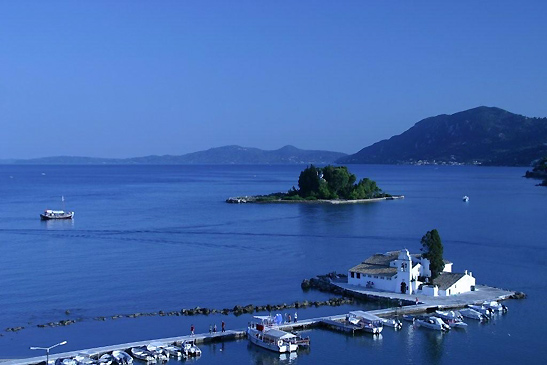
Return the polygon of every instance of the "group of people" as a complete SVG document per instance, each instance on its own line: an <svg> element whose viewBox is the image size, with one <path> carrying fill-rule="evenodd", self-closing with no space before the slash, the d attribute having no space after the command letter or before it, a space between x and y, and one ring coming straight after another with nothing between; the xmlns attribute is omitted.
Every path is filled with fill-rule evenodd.
<svg viewBox="0 0 547 365"><path fill-rule="evenodd" d="M297 321L297 312L294 313L294 318L291 317L291 315L287 313L285 313L285 323L291 323L293 320L294 319L294 323L298 322Z"/></svg>
<svg viewBox="0 0 547 365"><path fill-rule="evenodd" d="M209 332L210 334L218 332L217 331L217 325L215 324L209 326ZM195 336L195 328L194 324L192 324L190 329L192 337L194 334ZM221 331L224 332L226 331L225 327L225 323L223 320L221 323Z"/></svg>

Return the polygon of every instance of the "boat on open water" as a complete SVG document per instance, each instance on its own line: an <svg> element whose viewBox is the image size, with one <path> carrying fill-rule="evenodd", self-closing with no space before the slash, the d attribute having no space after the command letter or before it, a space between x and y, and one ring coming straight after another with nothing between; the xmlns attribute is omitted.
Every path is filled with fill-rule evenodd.
<svg viewBox="0 0 547 365"><path fill-rule="evenodd" d="M75 216L73 211L65 211L64 202L64 197L60 197L63 204L63 210L56 210L46 209L42 214L41 212L40 216L42 220L65 219L71 219Z"/></svg>

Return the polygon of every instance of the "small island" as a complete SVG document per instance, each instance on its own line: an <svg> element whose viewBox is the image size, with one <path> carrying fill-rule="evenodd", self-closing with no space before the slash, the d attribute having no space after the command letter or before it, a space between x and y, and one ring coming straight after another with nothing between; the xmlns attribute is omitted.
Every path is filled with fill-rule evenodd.
<svg viewBox="0 0 547 365"><path fill-rule="evenodd" d="M365 178L356 183L356 176L348 171L347 167L343 166L335 166L329 165L321 168L311 165L301 172L298 181L298 190L293 186L287 193L279 192L266 195L235 197L228 198L225 202L232 203L262 203L285 202L306 202L329 203L335 204L367 202L371 201L403 198L403 196L393 196L382 191L372 179Z"/></svg>

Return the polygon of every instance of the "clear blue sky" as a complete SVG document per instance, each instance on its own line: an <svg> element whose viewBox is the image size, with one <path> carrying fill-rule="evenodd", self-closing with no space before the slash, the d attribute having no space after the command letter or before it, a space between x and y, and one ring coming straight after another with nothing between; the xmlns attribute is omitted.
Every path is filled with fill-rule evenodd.
<svg viewBox="0 0 547 365"><path fill-rule="evenodd" d="M481 105L495 106L526 116L547 117L547 1L451 1L291 1L21 1L0 1L0 159L66 155L100 157L132 157L156 154L181 154L231 144L275 150L289 143L303 149L321 149L353 153L379 140L400 134L422 118L440 114L450 114Z"/></svg>

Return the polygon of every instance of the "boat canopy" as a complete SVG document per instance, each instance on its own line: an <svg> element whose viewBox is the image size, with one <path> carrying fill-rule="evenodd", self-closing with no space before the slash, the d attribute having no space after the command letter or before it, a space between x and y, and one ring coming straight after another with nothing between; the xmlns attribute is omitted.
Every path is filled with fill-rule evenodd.
<svg viewBox="0 0 547 365"><path fill-rule="evenodd" d="M362 318L365 322L372 322L381 321L381 318L373 314L367 312L361 311L350 311L349 314L354 317L358 317Z"/></svg>
<svg viewBox="0 0 547 365"><path fill-rule="evenodd" d="M50 209L44 211L49 214L65 214L65 212L61 210L60 211L56 210L48 210Z"/></svg>
<svg viewBox="0 0 547 365"><path fill-rule="evenodd" d="M275 329L271 329L269 330L263 334L264 337L268 337L276 340L279 339L290 339L298 337L288 332L287 332Z"/></svg>

